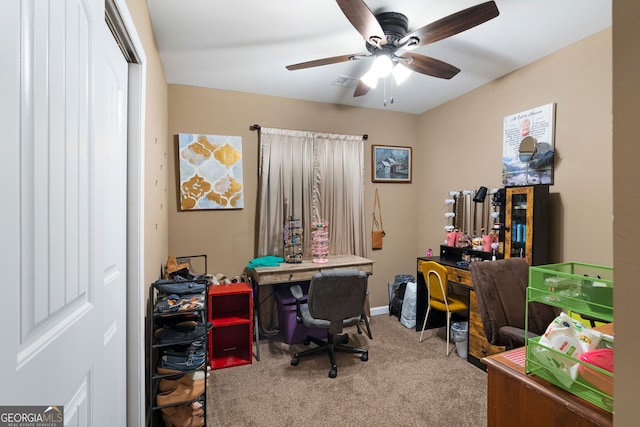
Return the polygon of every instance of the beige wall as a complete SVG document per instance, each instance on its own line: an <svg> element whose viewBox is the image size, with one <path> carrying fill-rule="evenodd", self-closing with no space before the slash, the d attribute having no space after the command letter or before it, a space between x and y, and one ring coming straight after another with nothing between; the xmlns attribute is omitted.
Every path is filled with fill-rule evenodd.
<svg viewBox="0 0 640 427"><path fill-rule="evenodd" d="M444 200L451 190L477 189L481 184L490 188L501 186L502 138L503 117L549 103L556 103L555 162L554 185L550 187L551 198L550 245L549 262L578 261L613 266L611 143L611 29L592 36L423 114L420 119L419 142L415 161L424 166L419 183L419 240L415 251L420 254L425 246L437 247L444 238L445 210Z"/></svg>
<svg viewBox="0 0 640 427"><path fill-rule="evenodd" d="M635 0L615 0L613 10L613 175L615 221L613 230L614 238L614 258L615 284L614 299L616 330L616 344L614 393L615 397L614 408L615 412L614 421L616 426L626 426L637 425L640 418L640 372L637 365L640 344L637 331L638 313L640 265L637 258L637 250L639 235L637 221L640 204L640 169L637 162L640 157L640 104L640 53L637 43L640 33L637 21L640 14L640 3Z"/></svg>
<svg viewBox="0 0 640 427"><path fill-rule="evenodd" d="M615 0L613 11L613 38L607 30L423 115L414 116L178 86L168 88L151 28L145 0L126 0L147 57L147 73L145 133L145 282L154 281L168 253L204 251L210 255L210 270L237 273L252 256L255 202L250 195L255 193L257 136L248 130L249 124L348 133L369 133L366 154L370 160L370 144L410 145L414 147L414 185L380 184L387 237L384 250L368 254L375 260L373 306L386 304L386 283L396 273L414 271L416 258L429 246L436 248L442 238L442 196L452 188L466 188L473 185L498 186L502 116L549 102L558 103L556 141L559 159L556 164L554 213L552 258L559 261L582 260L609 265L613 262L615 270L616 343L615 426L634 425L640 412L640 375L636 363L639 346L634 326L640 289L636 284L640 266L636 259L639 173L636 160L640 154L640 108L637 101L640 96L640 53L635 42L640 35L637 23L640 5L636 0ZM172 136L181 131L241 135L245 146L247 199L244 211L179 214L176 210ZM366 190L368 207L372 204L373 185L369 182ZM605 237L595 246L593 234ZM491 171L476 166L480 161ZM615 209L616 219L612 227L612 214ZM611 109L614 113L612 138Z"/></svg>
<svg viewBox="0 0 640 427"><path fill-rule="evenodd" d="M151 283L159 278L162 263L166 261L168 250L168 233L169 227L167 209L168 179L167 154L169 138L167 128L168 112L167 83L151 24L146 0L127 0L127 6L135 25L146 56L146 87L144 135L144 171L144 271L145 283Z"/></svg>
<svg viewBox="0 0 640 427"><path fill-rule="evenodd" d="M177 85L169 85L169 133L173 139L179 133L195 133L242 136L245 208L240 210L199 211L179 212L177 206L175 162L175 140L169 154L170 183L169 188L169 247L172 255L207 253L210 273L220 272L230 276L240 274L255 255L254 250L257 184L258 134L248 128L254 123L269 127L310 130L349 134L368 134L365 151L367 169L364 176L370 177L371 144L387 144L411 146L418 140L416 115L357 108ZM395 274L415 271L415 228L404 225L417 223L417 207L415 199L416 184L379 184L384 224L387 234L382 251L370 252L367 256L375 261L374 274L370 282L372 306L388 304L387 284ZM368 222L371 217L374 186L367 177L365 188Z"/></svg>
<svg viewBox="0 0 640 427"><path fill-rule="evenodd" d="M209 254L209 271L238 275L254 255L255 199L257 184L257 134L248 129L254 122L266 126L369 135L365 155L370 169L370 144L408 145L414 147L414 179L412 184L379 184L386 235L383 250L368 253L375 262L370 300L373 307L388 305L386 285L397 273L415 274L415 258L425 254L428 247L436 251L444 238L444 200L450 190L501 186L502 127L504 116L552 102L556 103L556 142L557 157L552 200L550 261L576 261L612 265L611 90L611 31L605 30L548 57L419 116L270 97L176 85L169 85L169 132L172 137L182 132L243 136L245 209L231 211L177 212L174 146L169 152L169 249L172 254ZM374 186L369 179L365 188L369 213ZM601 236L595 246L593 235L582 230L591 230Z"/></svg>
<svg viewBox="0 0 640 427"><path fill-rule="evenodd" d="M371 143L414 146L414 184L380 184L385 224L388 233L384 250L368 254L376 261L373 280L372 306L386 305L386 283L394 274L415 271L415 257L442 241L442 198L450 189L500 185L502 116L550 102L557 102L556 169L553 202L551 258L555 261L579 260L615 266L616 274L616 327L616 426L634 425L640 405L637 389L640 379L635 361L639 348L634 328L624 325L635 325L639 290L634 279L640 274L635 256L638 170L636 163L640 148L637 98L640 94L640 59L635 43L640 32L633 18L640 16L639 4L633 0L615 0L613 42L613 95L611 89L612 33L604 31L423 115L413 116L180 86L169 86L168 102L170 119L168 137L161 134L165 119L161 66L147 72L152 75L147 102L147 158L145 268L151 278L166 257L166 236L168 232L170 253L209 253L211 270L235 275L253 255L253 229L256 185L257 135L248 130L250 124L370 135L366 152L369 160ZM241 135L244 141L246 201L243 211L177 213L172 137L179 132L194 132ZM136 5L144 4L143 0L128 0L138 28ZM368 207L372 203L373 185L369 182L366 190ZM142 16L143 28L146 32L149 18ZM614 228L612 220L614 204L617 215ZM612 137L611 110L615 114ZM615 183L617 198L611 195Z"/></svg>

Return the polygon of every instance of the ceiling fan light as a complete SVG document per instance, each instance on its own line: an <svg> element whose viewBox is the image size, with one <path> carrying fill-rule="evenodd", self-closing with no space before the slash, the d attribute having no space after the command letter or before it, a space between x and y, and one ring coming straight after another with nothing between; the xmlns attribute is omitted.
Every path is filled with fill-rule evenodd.
<svg viewBox="0 0 640 427"><path fill-rule="evenodd" d="M361 81L371 88L375 89L377 85L378 77L374 67L371 67L371 69L361 77Z"/></svg>
<svg viewBox="0 0 640 427"><path fill-rule="evenodd" d="M400 63L398 63L393 69L393 71L392 71L396 84L399 85L403 82L410 76L412 72L411 70Z"/></svg>
<svg viewBox="0 0 640 427"><path fill-rule="evenodd" d="M375 70L377 77L385 77L389 75L392 71L393 67L393 63L389 57L389 56L383 54L378 56L374 61L372 65L372 70Z"/></svg>

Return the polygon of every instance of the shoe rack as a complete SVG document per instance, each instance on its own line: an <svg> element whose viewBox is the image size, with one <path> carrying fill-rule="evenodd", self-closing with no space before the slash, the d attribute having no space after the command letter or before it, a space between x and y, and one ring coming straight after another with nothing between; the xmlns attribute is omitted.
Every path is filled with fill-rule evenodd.
<svg viewBox="0 0 640 427"><path fill-rule="evenodd" d="M209 285L206 279L191 280L197 287L195 291L175 292L168 293L162 285L184 286L185 281L175 281L159 280L150 286L150 312L148 316L150 338L148 354L149 372L148 379L147 416L150 427L206 426L206 387L209 368L208 337L211 325L208 321L208 291Z"/></svg>
<svg viewBox="0 0 640 427"><path fill-rule="evenodd" d="M209 287L209 321L214 325L209 338L211 369L219 369L252 363L253 313L252 289L247 283L239 282L240 283L213 285Z"/></svg>

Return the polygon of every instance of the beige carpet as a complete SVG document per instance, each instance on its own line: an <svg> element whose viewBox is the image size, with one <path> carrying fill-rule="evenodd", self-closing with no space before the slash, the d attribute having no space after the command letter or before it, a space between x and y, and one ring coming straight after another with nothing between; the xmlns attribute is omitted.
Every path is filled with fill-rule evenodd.
<svg viewBox="0 0 640 427"><path fill-rule="evenodd" d="M291 354L307 348L301 344L288 346L279 336L261 339L261 361L253 360L253 364L212 371L207 390L207 426L363 426L486 426L486 373L459 357L455 350L446 358L445 353L446 342L430 330L428 339L418 344L419 333L402 325L396 317L374 316L371 321L373 340L369 340L365 334L358 335L355 327L348 330L350 337L349 344L369 348L369 360L363 363L357 355L338 354L338 376L334 379L328 378L329 362L326 354L301 359L297 367L290 366Z"/></svg>

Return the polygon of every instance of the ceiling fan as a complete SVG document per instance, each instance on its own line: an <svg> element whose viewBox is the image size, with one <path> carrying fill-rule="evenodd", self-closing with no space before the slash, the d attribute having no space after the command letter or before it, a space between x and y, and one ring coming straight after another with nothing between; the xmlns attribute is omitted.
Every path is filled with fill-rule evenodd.
<svg viewBox="0 0 640 427"><path fill-rule="evenodd" d="M290 71L361 59L375 58L372 69L361 78L354 92L354 97L365 95L376 83L378 78L393 73L398 83L412 71L439 78L450 79L460 72L459 68L434 58L409 52L411 50L452 36L481 24L498 16L499 12L494 1L489 1L460 11L440 19L408 33L408 18L399 12L382 12L375 15L362 0L336 0L343 13L365 40L367 52L343 55L294 64L286 67Z"/></svg>

